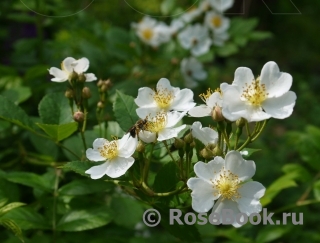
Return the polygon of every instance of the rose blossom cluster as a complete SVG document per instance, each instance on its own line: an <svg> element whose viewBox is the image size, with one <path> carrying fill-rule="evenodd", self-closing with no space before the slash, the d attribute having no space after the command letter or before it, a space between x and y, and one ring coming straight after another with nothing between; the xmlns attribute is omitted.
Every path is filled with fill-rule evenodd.
<svg viewBox="0 0 320 243"><path fill-rule="evenodd" d="M132 26L142 42L155 48L156 48L163 44L168 42L173 38L177 37L178 41L182 48L188 50L190 53L190 57L185 58L181 61L180 66L181 73L185 81L186 87L192 88L196 86L198 81L204 80L207 78L207 74L203 69L203 64L196 59L198 57L207 53L210 51L211 46L223 46L225 42L229 37L228 30L230 26L230 21L228 17L223 16L223 12L232 7L234 0L202 0L197 7L193 6L186 12L171 21L170 25L150 17L146 16L138 23L132 23Z"/></svg>

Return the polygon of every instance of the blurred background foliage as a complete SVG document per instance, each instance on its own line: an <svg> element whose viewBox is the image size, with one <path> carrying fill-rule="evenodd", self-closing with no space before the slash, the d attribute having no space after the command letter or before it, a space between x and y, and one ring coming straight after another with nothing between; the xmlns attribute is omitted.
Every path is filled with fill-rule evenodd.
<svg viewBox="0 0 320 243"><path fill-rule="evenodd" d="M249 67L256 76L267 61L275 61L282 71L290 73L294 79L292 90L296 92L298 99L292 116L284 121L274 120L270 121L262 137L253 147L263 149L252 156L257 165L257 172L254 179L269 187L273 182L276 189L264 202L270 212L278 212L274 217L279 219L282 211L304 213L304 225L291 225L247 226L237 229L226 226L215 227L211 225L198 227L204 242L320 242L319 212L320 186L320 95L320 47L317 35L320 30L317 12L320 7L320 1L293 2L302 14L288 14L298 12L289 1L267 1L269 10L263 1L242 0L235 3L234 7L227 12L230 18L255 18L259 21L256 30L272 32L272 37L259 41L249 41L236 52L216 57L204 66L209 73L209 78L194 90L196 102L201 103L197 95L205 91L208 87L215 88L222 82L232 82L235 69L240 66ZM112 102L116 89L136 98L138 87L154 85L162 76L168 78L174 86L184 86L178 67L172 62L171 46L165 46L159 51L141 44L130 27L132 22L138 22L143 16L138 10L145 10L152 15L161 15L161 1L127 1L131 6L120 0L44 1L38 0L26 1L28 7L20 0L0 1L0 94L20 105L27 114L36 118L38 114L38 105L44 95L53 92L64 92L66 85L51 82L47 69L56 66L66 57L87 57L90 61L90 72L103 79L111 78L114 85L109 93ZM21 201L29 206L15 208L0 217L0 223L10 229L9 219L15 220L24 232L24 242L129 242L133 243L148 242L185 242L172 236L166 228L159 227L148 229L140 221L146 206L121 193L114 184L91 185L89 180L72 173L64 173L59 190L58 215L63 215L60 232L53 235L49 220L52 220L52 192L59 170L54 169L58 164L72 159L51 144L33 136L10 123L0 120L0 198L8 199L0 205ZM5 243L20 242L11 231L0 227L0 240ZM77 230L68 230L68 217L81 218ZM108 120L113 120L112 106L110 102L106 109ZM195 1L175 1L184 9ZM95 227L81 228L91 218ZM92 95L91 108L97 103L97 96ZM94 112L88 117L93 127ZM111 218L98 216L108 212ZM69 213L68 208L80 209ZM210 119L204 119L204 124L210 123ZM168 23L168 18L158 18ZM65 142L73 145L73 139ZM269 11L277 12L286 14L273 14ZM93 91L96 84L90 84ZM189 124L194 120L186 119ZM243 10L244 14L235 14ZM88 211L81 211L85 206ZM96 134L91 134L92 140Z"/></svg>

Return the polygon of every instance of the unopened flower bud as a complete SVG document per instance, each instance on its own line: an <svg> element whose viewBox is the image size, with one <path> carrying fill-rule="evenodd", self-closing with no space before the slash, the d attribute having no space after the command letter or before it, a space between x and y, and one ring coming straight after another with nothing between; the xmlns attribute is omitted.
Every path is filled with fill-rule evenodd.
<svg viewBox="0 0 320 243"><path fill-rule="evenodd" d="M138 144L136 148L136 151L140 153L143 153L145 149L145 146L143 142L139 140Z"/></svg>
<svg viewBox="0 0 320 243"><path fill-rule="evenodd" d="M84 113L80 111L78 111L74 113L73 118L76 122L80 123L84 121Z"/></svg>
<svg viewBox="0 0 320 243"><path fill-rule="evenodd" d="M245 126L246 120L247 119L241 118L236 121L236 125L239 127L241 127Z"/></svg>
<svg viewBox="0 0 320 243"><path fill-rule="evenodd" d="M220 106L216 105L218 106L215 106L214 111L213 109L212 116L213 120L217 121L218 122L225 120L225 119L222 114L222 110Z"/></svg>
<svg viewBox="0 0 320 243"><path fill-rule="evenodd" d="M108 80L104 81L105 84L108 90L109 89L113 86L113 84L109 78Z"/></svg>
<svg viewBox="0 0 320 243"><path fill-rule="evenodd" d="M74 71L69 75L69 79L68 77L69 81L78 80L79 78L78 74Z"/></svg>
<svg viewBox="0 0 320 243"><path fill-rule="evenodd" d="M179 61L177 58L173 57L171 60L171 64L174 65L178 65Z"/></svg>
<svg viewBox="0 0 320 243"><path fill-rule="evenodd" d="M71 89L67 89L65 92L65 97L69 99L72 99L73 97L73 91Z"/></svg>
<svg viewBox="0 0 320 243"><path fill-rule="evenodd" d="M194 141L191 143L190 142L190 147L194 148L196 145Z"/></svg>
<svg viewBox="0 0 320 243"><path fill-rule="evenodd" d="M104 106L104 102L100 101L97 103L97 107L100 108L104 108L105 104Z"/></svg>
<svg viewBox="0 0 320 243"><path fill-rule="evenodd" d="M184 147L185 143L182 139L178 138L173 138L175 139L174 144L175 148L179 149Z"/></svg>
<svg viewBox="0 0 320 243"><path fill-rule="evenodd" d="M91 96L91 92L89 88L88 87L84 87L82 90L82 98L87 99L89 99Z"/></svg>
<svg viewBox="0 0 320 243"><path fill-rule="evenodd" d="M103 85L104 81L100 79L97 83L97 86L100 87Z"/></svg>
<svg viewBox="0 0 320 243"><path fill-rule="evenodd" d="M193 137L191 132L189 133L184 137L184 140L186 143L190 143L189 144L193 142Z"/></svg>
<svg viewBox="0 0 320 243"><path fill-rule="evenodd" d="M208 144L207 147L208 149L213 151L216 146L216 144L212 143L210 144Z"/></svg>
<svg viewBox="0 0 320 243"><path fill-rule="evenodd" d="M223 153L221 149L220 150L220 146L219 148L218 146L214 148L213 153L214 156L221 156Z"/></svg>
<svg viewBox="0 0 320 243"><path fill-rule="evenodd" d="M82 72L79 76L78 81L82 83L84 83L86 81L86 77Z"/></svg>
<svg viewBox="0 0 320 243"><path fill-rule="evenodd" d="M200 155L205 159L210 159L214 157L214 155L212 151L207 148L205 148L200 151Z"/></svg>

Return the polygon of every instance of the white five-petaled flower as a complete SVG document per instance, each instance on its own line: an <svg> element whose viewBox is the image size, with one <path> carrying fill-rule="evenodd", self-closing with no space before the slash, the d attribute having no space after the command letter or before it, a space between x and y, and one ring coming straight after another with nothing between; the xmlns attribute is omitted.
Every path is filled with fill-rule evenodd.
<svg viewBox="0 0 320 243"><path fill-rule="evenodd" d="M196 58L192 57L188 58L184 58L181 62L180 70L184 78L186 87L191 88L193 88L197 86L199 81L203 80L207 78L207 72L203 70L203 66L201 62L199 62Z"/></svg>
<svg viewBox="0 0 320 243"><path fill-rule="evenodd" d="M103 138L97 138L93 143L93 149L91 148L87 149L86 155L89 160L96 161L105 161L102 165L94 166L87 170L85 173L90 175L92 179L98 179L106 175L112 178L116 178L121 176L125 174L128 169L132 166L135 158L131 157L135 150L137 146L137 138L133 138L129 133L117 140L109 141Z"/></svg>
<svg viewBox="0 0 320 243"><path fill-rule="evenodd" d="M146 16L138 23L134 23L133 22L132 27L136 29L136 33L141 40L145 43L153 47L157 47L160 45L169 41L171 35L169 27L164 23L163 22L159 22L156 20L148 16Z"/></svg>
<svg viewBox="0 0 320 243"><path fill-rule="evenodd" d="M199 56L208 52L210 47L212 43L212 40L210 39L208 30L206 26L203 26L199 24L195 24L194 26L190 25L178 34L178 39L181 45L184 49L190 50L192 55L195 56Z"/></svg>
<svg viewBox="0 0 320 243"><path fill-rule="evenodd" d="M162 78L157 83L156 91L146 87L140 88L138 92L138 96L135 100L135 103L139 106L136 110L138 116L143 119L151 113L152 114L161 111L188 111L196 105L193 101L193 92L189 89L184 89L180 90L180 88L172 87L168 79Z"/></svg>
<svg viewBox="0 0 320 243"><path fill-rule="evenodd" d="M78 60L75 59L71 57L66 57L61 64L61 69L55 68L57 67L52 67L49 69L49 73L55 77L51 79L51 81L56 82L62 82L67 81L72 73L75 72L78 74L83 74L86 78L86 82L89 82L97 80L96 76L92 73L84 74L84 72L86 72L89 67L89 61L86 57L85 59L84 57Z"/></svg>
<svg viewBox="0 0 320 243"><path fill-rule="evenodd" d="M234 2L234 0L208 0L209 4L216 10L220 12L222 12L232 7L232 6Z"/></svg>
<svg viewBox="0 0 320 243"><path fill-rule="evenodd" d="M192 8L190 9L181 16L181 20L185 22L185 23L189 23L191 22L198 17L203 13L203 9L201 8Z"/></svg>
<svg viewBox="0 0 320 243"><path fill-rule="evenodd" d="M213 112L217 106L221 108L222 108L222 97L224 93L225 88L229 85L225 83L221 83L223 84L220 84L220 89L217 90L219 91L212 92L211 88L207 90L207 93L204 93L200 95L201 99L207 104L203 105L197 106L189 110L188 114L193 117L199 117L212 116Z"/></svg>
<svg viewBox="0 0 320 243"><path fill-rule="evenodd" d="M289 90L292 84L292 77L289 73L280 72L278 65L274 62L267 62L262 69L260 77L255 79L250 68L242 67L236 68L234 82L227 87L223 93L223 107L222 112L224 117L231 121L234 121L242 117L249 121L249 122L265 120L271 118L283 119L289 117L292 113L296 98L296 94Z"/></svg>
<svg viewBox="0 0 320 243"><path fill-rule="evenodd" d="M218 134L216 131L209 127L203 127L202 129L202 125L201 123L197 121L192 124L191 129L192 136L200 141L206 146L210 144L216 144L218 139Z"/></svg>
<svg viewBox="0 0 320 243"><path fill-rule="evenodd" d="M230 26L230 22L229 18L227 18L219 14L214 11L210 11L206 13L205 20L205 24L212 30L216 33L226 32Z"/></svg>
<svg viewBox="0 0 320 243"><path fill-rule="evenodd" d="M208 163L204 163L200 161L195 164L194 170L198 178L190 178L187 183L188 187L192 190L192 207L196 212L203 213L208 212L212 207L212 213L218 213L221 215L222 209L228 209L233 211L234 217L240 213L246 213L248 216L253 213L258 213L262 210L262 206L259 200L265 194L265 188L261 183L254 181L248 181L255 173L256 168L254 161L244 160L238 151L229 151L224 159L218 155ZM235 221L232 225L239 228L242 225ZM243 222L243 216L239 219ZM216 223L221 223L221 221L216 221ZM216 204L214 200L218 200Z"/></svg>
<svg viewBox="0 0 320 243"><path fill-rule="evenodd" d="M149 115L146 119L147 119L147 123L145 126L144 130L139 132L139 138L145 142L149 143L157 141L162 141L170 139L178 136L178 133L186 127L185 124L178 127L173 127L185 116L186 112L181 113L176 111L170 112L160 112L153 114Z"/></svg>

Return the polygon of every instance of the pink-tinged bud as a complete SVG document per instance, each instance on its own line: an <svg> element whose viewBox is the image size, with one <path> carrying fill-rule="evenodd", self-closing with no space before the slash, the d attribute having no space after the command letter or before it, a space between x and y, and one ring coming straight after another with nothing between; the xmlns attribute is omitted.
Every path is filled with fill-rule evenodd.
<svg viewBox="0 0 320 243"><path fill-rule="evenodd" d="M89 88L88 87L84 87L82 90L82 98L87 99L89 99L91 96L91 92Z"/></svg>
<svg viewBox="0 0 320 243"><path fill-rule="evenodd" d="M108 90L109 89L113 86L113 84L110 79L106 79L108 80L104 81L105 84Z"/></svg>
<svg viewBox="0 0 320 243"><path fill-rule="evenodd" d="M214 111L213 109L212 116L213 120L218 121L216 122L224 121L225 119L223 115L222 116L222 111L221 107L217 105L216 107L215 105Z"/></svg>
<svg viewBox="0 0 320 243"><path fill-rule="evenodd" d="M78 111L74 113L73 118L76 122L80 123L84 121L84 113L80 111Z"/></svg>
<svg viewBox="0 0 320 243"><path fill-rule="evenodd" d="M69 99L72 99L73 97L73 91L71 89L67 89L65 92L65 97Z"/></svg>
<svg viewBox="0 0 320 243"><path fill-rule="evenodd" d="M104 81L100 79L97 83L97 86L100 87L103 85Z"/></svg>

